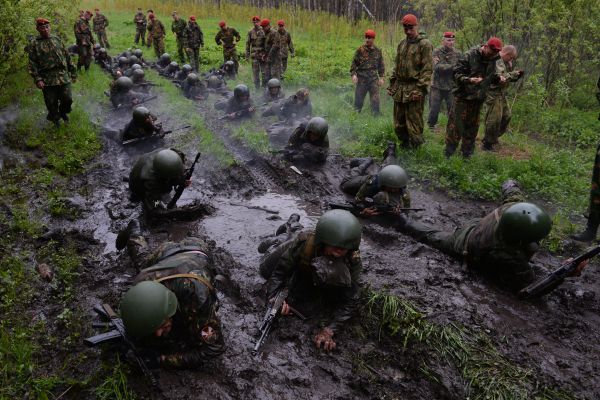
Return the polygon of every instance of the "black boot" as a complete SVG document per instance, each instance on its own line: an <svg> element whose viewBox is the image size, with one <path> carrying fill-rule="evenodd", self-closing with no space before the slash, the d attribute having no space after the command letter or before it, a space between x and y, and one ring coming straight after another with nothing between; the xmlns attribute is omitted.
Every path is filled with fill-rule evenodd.
<svg viewBox="0 0 600 400"><path fill-rule="evenodd" d="M450 144L446 144L445 150L444 153L445 157L448 158L452 156L456 151L456 145Z"/></svg>
<svg viewBox="0 0 600 400"><path fill-rule="evenodd" d="M296 213L292 213L289 218L287 222L279 226L276 232L276 235L279 235L283 233L290 233L292 227L299 225L300 215Z"/></svg>
<svg viewBox="0 0 600 400"><path fill-rule="evenodd" d="M594 241L596 237L598 228L600 224L600 218L594 218L590 216L587 221L586 229L582 232L578 234L571 235L572 239L583 242L589 242Z"/></svg>
<svg viewBox="0 0 600 400"><path fill-rule="evenodd" d="M373 161L371 157L362 157L360 158L354 158L350 160L350 168L353 168L358 167L366 162L368 162L370 165Z"/></svg>
<svg viewBox="0 0 600 400"><path fill-rule="evenodd" d="M121 250L126 247L128 241L130 237L135 236L141 236L141 230L139 222L137 219L132 219L128 224L127 228L119 232L116 239L116 246L117 250Z"/></svg>

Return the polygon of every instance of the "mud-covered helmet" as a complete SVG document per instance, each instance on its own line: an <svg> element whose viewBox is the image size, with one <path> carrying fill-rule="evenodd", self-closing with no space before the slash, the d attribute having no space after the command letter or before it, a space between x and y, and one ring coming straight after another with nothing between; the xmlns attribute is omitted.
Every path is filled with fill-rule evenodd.
<svg viewBox="0 0 600 400"><path fill-rule="evenodd" d="M160 56L160 60L161 64L166 65L170 63L171 62L171 58L169 54L167 53L165 53Z"/></svg>
<svg viewBox="0 0 600 400"><path fill-rule="evenodd" d="M146 107L140 106L133 109L133 111L132 116L134 121L140 123L144 122L149 115L150 115L150 112Z"/></svg>
<svg viewBox="0 0 600 400"><path fill-rule="evenodd" d="M237 99L239 99L244 96L247 97L251 94L250 93L249 90L247 86L243 84L238 84L234 89L234 97Z"/></svg>
<svg viewBox="0 0 600 400"><path fill-rule="evenodd" d="M94 51L98 51L101 47L100 44L96 43L93 47Z"/></svg>
<svg viewBox="0 0 600 400"><path fill-rule="evenodd" d="M134 69L131 74L131 78L134 83L135 83L139 82L143 80L145 76L145 73L143 69Z"/></svg>
<svg viewBox="0 0 600 400"><path fill-rule="evenodd" d="M133 87L133 81L128 77L123 76L118 78L115 82L115 87L118 91L122 92L125 92L129 90Z"/></svg>
<svg viewBox="0 0 600 400"><path fill-rule="evenodd" d="M139 70L143 69L141 65L136 63L136 64L131 65L131 68L132 70L141 69Z"/></svg>
<svg viewBox="0 0 600 400"><path fill-rule="evenodd" d="M211 75L207 80L207 86L214 89L219 88L221 85L221 80L215 75Z"/></svg>
<svg viewBox="0 0 600 400"><path fill-rule="evenodd" d="M182 175L184 170L183 165L183 161L178 153L170 149L163 149L156 154L153 161L153 169L157 176L167 180L174 180L180 178Z"/></svg>
<svg viewBox="0 0 600 400"><path fill-rule="evenodd" d="M358 249L360 245L362 230L361 224L353 214L345 210L336 209L328 211L321 216L316 224L315 233L315 243L318 244L339 247L352 250Z"/></svg>
<svg viewBox="0 0 600 400"><path fill-rule="evenodd" d="M195 73L189 73L186 78L186 81L190 84L194 84L198 82L199 80L199 78L197 74Z"/></svg>
<svg viewBox="0 0 600 400"><path fill-rule="evenodd" d="M281 83L278 79L274 78L271 78L267 83L267 87L268 89L275 88L281 88Z"/></svg>
<svg viewBox="0 0 600 400"><path fill-rule="evenodd" d="M118 62L120 66L124 66L128 64L129 62L129 58L124 56L122 56L118 58Z"/></svg>
<svg viewBox="0 0 600 400"><path fill-rule="evenodd" d="M137 284L128 290L123 297L120 304L120 314L127 334L136 338L142 338L152 335L165 321L176 313L178 302L174 293L163 285L157 282L151 281L144 281Z"/></svg>
<svg viewBox="0 0 600 400"><path fill-rule="evenodd" d="M172 70L177 70L179 68L179 64L176 62L174 61L169 64L169 68Z"/></svg>
<svg viewBox="0 0 600 400"><path fill-rule="evenodd" d="M190 73L192 70L193 69L191 65L187 64L184 64L181 69L182 69L182 71L186 73Z"/></svg>
<svg viewBox="0 0 600 400"><path fill-rule="evenodd" d="M138 57L134 55L132 55L129 57L129 61L130 65L132 65L138 63L139 61Z"/></svg>
<svg viewBox="0 0 600 400"><path fill-rule="evenodd" d="M313 133L318 135L320 139L324 138L328 131L328 123L324 118L320 117L312 117L309 121L306 127L306 133Z"/></svg>
<svg viewBox="0 0 600 400"><path fill-rule="evenodd" d="M381 170L378 175L378 184L380 188L383 187L401 189L406 187L408 183L408 176L404 169L397 165L388 165Z"/></svg>
<svg viewBox="0 0 600 400"><path fill-rule="evenodd" d="M540 241L550 233L552 225L552 221L549 215L543 210L535 204L524 202L519 202L508 207L503 213L500 219L498 228L503 239L509 242L516 243L526 244Z"/></svg>
<svg viewBox="0 0 600 400"><path fill-rule="evenodd" d="M98 49L99 53L104 54L108 51L106 49L102 47L101 49L100 47L99 51Z"/></svg>
<svg viewBox="0 0 600 400"><path fill-rule="evenodd" d="M132 52L136 57L141 58L143 54L143 51L140 49L136 49Z"/></svg>
<svg viewBox="0 0 600 400"><path fill-rule="evenodd" d="M235 63L231 60L229 60L224 63L224 66L231 70L232 69L235 67Z"/></svg>
<svg viewBox="0 0 600 400"><path fill-rule="evenodd" d="M128 49L122 53L122 56L129 58L133 53L132 53L131 49Z"/></svg>

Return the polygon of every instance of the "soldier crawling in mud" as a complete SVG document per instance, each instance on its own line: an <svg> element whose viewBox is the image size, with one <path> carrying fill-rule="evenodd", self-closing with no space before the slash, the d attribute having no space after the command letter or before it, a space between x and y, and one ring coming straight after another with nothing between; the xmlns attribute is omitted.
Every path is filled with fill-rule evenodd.
<svg viewBox="0 0 600 400"><path fill-rule="evenodd" d="M128 77L123 76L111 83L109 98L114 108L127 107L132 107L143 101L144 97L142 93L135 92L131 90L133 87L133 81Z"/></svg>
<svg viewBox="0 0 600 400"><path fill-rule="evenodd" d="M188 64L184 64L181 68L179 72L175 75L174 80L177 83L182 84L185 80L187 77L193 70L192 66Z"/></svg>
<svg viewBox="0 0 600 400"><path fill-rule="evenodd" d="M162 70L159 71L159 75L163 76L170 79L174 79L179 72L180 70L179 64L177 62L173 61L167 67Z"/></svg>
<svg viewBox="0 0 600 400"><path fill-rule="evenodd" d="M197 74L192 72L186 78L183 83L182 88L184 96L189 99L194 100L204 100L208 98L208 90L204 84L199 78Z"/></svg>
<svg viewBox="0 0 600 400"><path fill-rule="evenodd" d="M169 54L167 53L163 53L159 58L155 65L154 63L154 68L160 71L161 70L168 67L171 63L171 58Z"/></svg>
<svg viewBox="0 0 600 400"><path fill-rule="evenodd" d="M217 72L223 76L223 78L232 79L232 80L236 78L237 74L237 72L235 68L235 64L232 60L228 60L221 65L217 71Z"/></svg>
<svg viewBox="0 0 600 400"><path fill-rule="evenodd" d="M132 118L123 130L121 137L123 141L153 136L162 137L164 136L163 131L162 124L157 122L157 117L151 113L146 107L141 106L133 109Z"/></svg>
<svg viewBox="0 0 600 400"><path fill-rule="evenodd" d="M254 105L250 97L250 93L248 87L241 83L234 88L234 95L229 99L220 101L215 104L215 109L222 110L226 113L223 119L228 119L230 120L246 118L250 118L254 115L255 109Z"/></svg>
<svg viewBox="0 0 600 400"><path fill-rule="evenodd" d="M299 310L304 305L324 304L332 308L332 317L325 321L325 327L315 334L313 341L316 347L329 351L334 350L337 344L333 337L353 315L358 300L362 265L359 249L361 238L361 225L352 214L344 210L330 210L320 217L314 231L307 230L298 233L296 237L270 249L269 252L276 253L279 257L264 257L260 267L261 276L266 279L267 301L271 301L284 288L289 289L289 295L282 307L281 315L290 315L290 304Z"/></svg>
<svg viewBox="0 0 600 400"><path fill-rule="evenodd" d="M284 158L288 161L310 165L315 164L324 164L329 153L329 142L327 134L328 130L328 124L325 119L318 117L314 117L308 121L300 124L294 131L289 140L288 144L283 151Z"/></svg>
<svg viewBox="0 0 600 400"><path fill-rule="evenodd" d="M218 304L217 294L214 285L216 272L211 252L207 243L199 238L190 237L178 242L165 242L152 252L142 234L137 220L132 220L127 228L126 235L121 237L122 243L117 243L117 248L121 249L126 245L130 256L134 264L140 271L133 281L134 285L124 295L120 304L120 314L128 337L135 342L139 355L149 369L164 368L200 368L205 362L222 354L224 350L224 342L220 320L217 314Z"/></svg>
<svg viewBox="0 0 600 400"><path fill-rule="evenodd" d="M216 74L210 74L206 77L205 77L204 81L209 91L210 92L229 98L232 94L231 90L227 86L225 80L220 77Z"/></svg>
<svg viewBox="0 0 600 400"><path fill-rule="evenodd" d="M262 117L273 116L277 116L282 121L286 121L289 123L311 117L312 115L312 105L310 99L309 89L303 88L298 90L295 94L289 97L282 103L276 103L263 112Z"/></svg>
<svg viewBox="0 0 600 400"><path fill-rule="evenodd" d="M346 193L355 196L355 200L359 203L364 203L368 199L372 199L372 205L368 205L361 211L360 215L364 217L371 217L381 215L377 208L383 206L389 206L397 210L396 214L400 214L402 208L406 208L410 207L410 194L406 188L408 183L408 177L404 169L399 166L397 162L396 151L396 144L393 142L389 142L388 147L383 154L383 160L381 168L377 174L371 175L366 174L368 168L374 161L370 158L360 158L351 160L350 164L352 168L351 175L344 179L340 185L340 189Z"/></svg>
<svg viewBox="0 0 600 400"><path fill-rule="evenodd" d="M125 71L129 68L129 61L128 57L123 56L119 56L115 65L112 67L111 72L113 78L118 78L124 76Z"/></svg>
<svg viewBox="0 0 600 400"><path fill-rule="evenodd" d="M112 60L110 56L108 54L106 49L104 48L100 48L97 53L94 54L95 61L101 68L107 71L111 71L112 64Z"/></svg>
<svg viewBox="0 0 600 400"><path fill-rule="evenodd" d="M263 101L266 103L270 103L277 102L285 98L285 95L281 87L281 82L275 78L271 78L267 83L267 88L263 95Z"/></svg>

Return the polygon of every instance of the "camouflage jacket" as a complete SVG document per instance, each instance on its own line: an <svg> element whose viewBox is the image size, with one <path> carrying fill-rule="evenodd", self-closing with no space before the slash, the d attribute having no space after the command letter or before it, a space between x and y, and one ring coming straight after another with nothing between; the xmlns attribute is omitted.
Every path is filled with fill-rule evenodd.
<svg viewBox="0 0 600 400"><path fill-rule="evenodd" d="M136 26L137 31L138 30L146 30L147 22L146 16L143 13L139 12L134 17L133 21Z"/></svg>
<svg viewBox="0 0 600 400"><path fill-rule="evenodd" d="M310 99L300 102L296 95L292 95L285 100L280 109L280 118L285 119L300 119L306 117L310 117L312 114L312 105Z"/></svg>
<svg viewBox="0 0 600 400"><path fill-rule="evenodd" d="M285 94L283 90L280 89L278 93L276 95L272 95L268 90L265 91L263 95L262 100L266 103L276 102L285 98Z"/></svg>
<svg viewBox="0 0 600 400"><path fill-rule="evenodd" d="M95 43L92 33L90 29L89 21L82 18L75 23L74 28L74 33L76 38L76 42L78 46L90 46Z"/></svg>
<svg viewBox="0 0 600 400"><path fill-rule="evenodd" d="M203 34L202 30L196 22L189 21L185 29L183 34L184 42L184 46L190 48L199 48L204 45Z"/></svg>
<svg viewBox="0 0 600 400"><path fill-rule="evenodd" d="M224 32L221 28L218 32L215 37L215 41L217 45L222 45L226 49L230 49L235 47L237 42L241 40L240 34L233 28L227 27Z"/></svg>
<svg viewBox="0 0 600 400"><path fill-rule="evenodd" d="M295 51L290 33L286 30L285 29L283 30L278 30L279 33L281 37L280 43L281 55L282 58L288 58L288 54L292 55L292 57L295 53Z"/></svg>
<svg viewBox="0 0 600 400"><path fill-rule="evenodd" d="M431 82L432 72L432 47L431 43L426 37L424 33L420 33L417 38L412 39L405 38L398 46L395 61L395 66L390 79L390 91L394 101L403 103L408 102L411 93L417 91L424 95L428 92L428 89Z"/></svg>
<svg viewBox="0 0 600 400"><path fill-rule="evenodd" d="M253 101L250 98L246 101L240 101L234 97L228 98L230 99L220 101L215 104L215 108L222 110L227 114L237 113L236 118L251 118L254 112L249 109L254 107Z"/></svg>
<svg viewBox="0 0 600 400"><path fill-rule="evenodd" d="M162 134L162 126L160 123L156 123L158 117L151 115L152 122L148 123L139 123L132 119L126 126L123 131L122 138L123 141L131 139L134 139L151 136L155 134Z"/></svg>
<svg viewBox="0 0 600 400"><path fill-rule="evenodd" d="M267 57L271 62L275 62L281 58L280 48L281 36L276 30L271 28L268 33L265 34L264 49Z"/></svg>
<svg viewBox="0 0 600 400"><path fill-rule="evenodd" d="M500 56L496 62L496 72L497 74L506 78L506 82L502 84L498 82L490 84L488 89L487 98L494 98L499 95L504 95L507 90L509 82L515 82L519 80L521 76L518 71L514 71L514 66L513 62L505 63Z"/></svg>
<svg viewBox="0 0 600 400"><path fill-rule="evenodd" d="M314 258L322 256L322 247L314 245L314 232L304 231L299 233L296 238L282 255L267 283L267 298L272 298L281 289L288 286L293 277L314 282L315 271L311 263ZM351 318L358 302L359 292L361 285L359 280L362 272L362 263L359 250L347 254L343 261L347 269L346 273L350 275L350 284L328 285L319 286L319 290L326 291L339 290L339 304L327 326L337 332L344 322ZM294 292L294 287L290 287L290 296L295 297L303 294Z"/></svg>
<svg viewBox="0 0 600 400"><path fill-rule="evenodd" d="M453 48L448 48L443 46L433 50L433 65L434 71L433 76L432 87L442 90L451 90L453 87L453 70L460 56L460 52Z"/></svg>
<svg viewBox="0 0 600 400"><path fill-rule="evenodd" d="M198 367L208 360L220 355L224 350L224 343L221 323L217 314L218 300L213 284L214 275L212 258L210 256L208 245L199 238L188 238L180 243L167 242L160 246L151 256L147 263L150 267L144 269L135 277L134 282L157 280L174 293L178 301L177 311L172 318L172 331L164 338L151 338L143 342L144 347L153 347L165 359L161 361L161 367L180 368ZM207 340L203 334L208 329L212 329L213 337ZM168 278L182 273L189 276Z"/></svg>
<svg viewBox="0 0 600 400"><path fill-rule="evenodd" d="M28 70L35 83L43 81L46 86L53 86L62 85L70 83L72 79L76 78L76 71L75 67L71 62L70 56L61 40L56 36L51 35L49 38L43 38L39 36L35 39L31 41L27 48L29 59L29 65Z"/></svg>
<svg viewBox="0 0 600 400"><path fill-rule="evenodd" d="M314 142L309 140L306 134L306 127L307 123L306 122L299 125L290 136L286 150L290 151L299 158L317 163L323 163L326 161L329 151L329 142L327 134L323 139Z"/></svg>
<svg viewBox="0 0 600 400"><path fill-rule="evenodd" d="M93 17L93 28L94 32L97 32L105 30L109 25L109 22L107 18L102 14L100 14Z"/></svg>
<svg viewBox="0 0 600 400"><path fill-rule="evenodd" d="M398 193L389 193L381 190L378 181L378 175L369 175L364 177L364 180L355 197L356 201L361 202L365 201L366 198L372 198L376 206L391 206L393 207L398 206L405 208L410 208L411 202L410 193L405 189Z"/></svg>
<svg viewBox="0 0 600 400"><path fill-rule="evenodd" d="M251 57L255 59L262 60L262 56L264 53L264 47L265 35L263 30L259 27L257 28L253 27L248 33L246 45L246 59Z"/></svg>
<svg viewBox="0 0 600 400"><path fill-rule="evenodd" d="M501 57L497 56L492 59L486 59L481 50L482 44L469 50L460 57L458 62L453 71L453 75L456 86L453 91L456 97L466 100L475 100L484 101L489 84L497 75L496 66L496 62ZM474 84L469 81L471 77L482 77L484 80L478 84Z"/></svg>
<svg viewBox="0 0 600 400"><path fill-rule="evenodd" d="M184 32L186 28L187 24L184 20L180 18L180 19L172 21L171 28L172 31L176 36L179 39L183 38Z"/></svg>
<svg viewBox="0 0 600 400"><path fill-rule="evenodd" d="M350 71L351 75L357 75L360 81L364 81L365 83L369 83L377 79L384 76L385 71L383 58L381 50L375 46L369 47L365 45L361 45L356 51L351 66Z"/></svg>
<svg viewBox="0 0 600 400"><path fill-rule="evenodd" d="M203 82L199 82L195 85L191 85L187 80L184 80L182 87L184 95L187 99L198 100L206 98L208 95L208 91L206 87Z"/></svg>
<svg viewBox="0 0 600 400"><path fill-rule="evenodd" d="M163 24L160 20L156 19L153 20L155 21L150 21L150 22L147 26L147 30L151 35L153 39L159 39L164 38L166 30Z"/></svg>

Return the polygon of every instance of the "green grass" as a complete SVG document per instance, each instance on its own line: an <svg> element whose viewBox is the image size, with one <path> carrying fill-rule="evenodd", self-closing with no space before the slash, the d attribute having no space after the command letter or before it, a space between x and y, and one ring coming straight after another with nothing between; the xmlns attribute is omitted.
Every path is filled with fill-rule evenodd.
<svg viewBox="0 0 600 400"><path fill-rule="evenodd" d="M94 389L94 393L97 397L98 400L132 400L137 399L135 395L127 385L127 373L128 369L126 365L121 362L119 357L117 357L117 362L113 367L110 373L100 385Z"/></svg>

